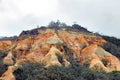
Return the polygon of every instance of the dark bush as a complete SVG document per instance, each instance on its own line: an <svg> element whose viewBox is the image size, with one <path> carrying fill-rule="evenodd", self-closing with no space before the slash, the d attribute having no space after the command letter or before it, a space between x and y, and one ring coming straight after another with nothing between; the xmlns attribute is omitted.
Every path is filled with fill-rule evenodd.
<svg viewBox="0 0 120 80"><path fill-rule="evenodd" d="M25 37L29 36L38 35L39 34L38 29L40 28L37 28L35 29L24 31L23 30L19 36L21 37Z"/></svg>
<svg viewBox="0 0 120 80"><path fill-rule="evenodd" d="M75 76L73 75L71 74L73 73L69 72L68 68L67 68L63 66L64 67L56 66L52 66L48 67L46 71L47 77L49 80L75 80Z"/></svg>
<svg viewBox="0 0 120 80"><path fill-rule="evenodd" d="M66 60L70 62L71 63L72 63L76 62L76 58L75 60L74 55L70 49L65 45L63 46L65 51L65 56Z"/></svg>
<svg viewBox="0 0 120 80"><path fill-rule="evenodd" d="M67 27L67 25L65 23L61 22L58 20L56 22L52 21L49 23L48 28L51 29L59 30L59 29Z"/></svg>
<svg viewBox="0 0 120 80"><path fill-rule="evenodd" d="M14 75L15 75L17 80L39 80L41 77L44 78L44 76L42 76L42 73L45 73L43 72L44 70L43 64L35 63L29 62L25 62L20 65L22 66L18 68L14 73Z"/></svg>
<svg viewBox="0 0 120 80"><path fill-rule="evenodd" d="M119 47L114 44L110 42L105 43L102 47L104 48L104 49L112 54L117 57L120 58L120 47Z"/></svg>
<svg viewBox="0 0 120 80"><path fill-rule="evenodd" d="M9 65L3 64L3 58L4 54L1 50L0 52L0 76L7 70L8 66Z"/></svg>
<svg viewBox="0 0 120 80"><path fill-rule="evenodd" d="M90 33L91 33L91 32L87 30L87 29L83 27L78 24L74 24L73 23L72 28L76 29L81 32Z"/></svg>
<svg viewBox="0 0 120 80"><path fill-rule="evenodd" d="M102 35L103 38L108 41L120 47L120 39L119 39L115 37L106 36Z"/></svg>
<svg viewBox="0 0 120 80"><path fill-rule="evenodd" d="M14 76L15 75L17 80L74 80L74 75L70 75L72 74L68 72L65 68L66 67L55 66L51 66L47 68L43 68L45 67L41 64L39 63L25 62L27 63L23 63L22 65L23 66L19 68L14 72Z"/></svg>
<svg viewBox="0 0 120 80"><path fill-rule="evenodd" d="M67 67L54 65L46 68L44 68L43 64L38 63L26 62L22 64L22 66L17 69L14 73L14 76L15 74L17 80L119 80L120 74L118 73L111 73L99 72L93 71L89 69L88 68L83 66L78 63L73 63L69 66Z"/></svg>
<svg viewBox="0 0 120 80"><path fill-rule="evenodd" d="M58 54L57 55L58 61L62 64L64 65L64 60L62 55Z"/></svg>
<svg viewBox="0 0 120 80"><path fill-rule="evenodd" d="M8 66L9 65L3 64L1 65L0 63L0 75L1 77L3 73L7 70Z"/></svg>
<svg viewBox="0 0 120 80"><path fill-rule="evenodd" d="M109 75L110 80L120 80L120 71L113 71L110 73L108 73Z"/></svg>

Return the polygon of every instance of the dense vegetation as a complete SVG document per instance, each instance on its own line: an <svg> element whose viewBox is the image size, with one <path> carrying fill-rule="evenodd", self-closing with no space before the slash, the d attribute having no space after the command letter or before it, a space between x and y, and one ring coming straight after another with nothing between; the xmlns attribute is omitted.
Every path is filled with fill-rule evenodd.
<svg viewBox="0 0 120 80"><path fill-rule="evenodd" d="M14 73L14 76L15 74L17 80L120 80L119 77L120 79L120 72L117 72L115 71L111 73L100 72L96 72L89 69L85 67L80 65L81 64L75 63L72 64L68 67L61 66L61 67L56 65L48 67L49 68L45 68L44 65L39 63L26 62L21 64L22 66L23 67L19 67Z"/></svg>
<svg viewBox="0 0 120 80"><path fill-rule="evenodd" d="M119 47L114 44L110 42L105 43L102 47L104 48L104 49L112 54L117 57L120 58L120 47Z"/></svg>
<svg viewBox="0 0 120 80"><path fill-rule="evenodd" d="M0 77L7 69L8 65L4 64L3 63L3 58L5 55L1 50L0 53Z"/></svg>
<svg viewBox="0 0 120 80"><path fill-rule="evenodd" d="M120 39L119 39L115 37L113 37L102 35L103 38L108 41L114 44L115 44L115 45L120 47Z"/></svg>
<svg viewBox="0 0 120 80"><path fill-rule="evenodd" d="M107 51L119 58L120 58L120 39L118 39L114 37L106 36L102 35L102 37L108 42L106 43L102 46L106 51Z"/></svg>

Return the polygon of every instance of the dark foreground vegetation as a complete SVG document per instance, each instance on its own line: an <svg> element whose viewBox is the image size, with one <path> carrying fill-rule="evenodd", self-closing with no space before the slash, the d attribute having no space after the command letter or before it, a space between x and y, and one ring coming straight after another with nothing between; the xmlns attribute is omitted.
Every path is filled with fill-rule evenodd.
<svg viewBox="0 0 120 80"><path fill-rule="evenodd" d="M22 67L20 67L14 72L14 76L15 75L17 80L120 80L120 72L114 71L110 73L100 72L96 72L89 69L77 63L74 63L67 67L61 66L62 67L58 66L54 65L55 66L51 66L47 68L44 67L44 65L39 63L26 62L22 64Z"/></svg>
<svg viewBox="0 0 120 80"><path fill-rule="evenodd" d="M0 76L7 70L8 66L9 65L3 64L3 58L6 54L1 51L0 52Z"/></svg>

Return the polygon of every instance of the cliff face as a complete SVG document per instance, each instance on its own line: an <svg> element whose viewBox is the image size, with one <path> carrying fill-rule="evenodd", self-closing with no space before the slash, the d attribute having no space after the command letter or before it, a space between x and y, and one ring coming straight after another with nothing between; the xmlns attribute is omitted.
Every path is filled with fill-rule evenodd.
<svg viewBox="0 0 120 80"><path fill-rule="evenodd" d="M1 50L5 50L7 49L8 54L4 58L3 60L4 64L10 64L13 66L9 66L8 70L4 73L1 77L2 80L15 80L13 73L16 68L20 66L20 62L21 63L25 61L40 62L42 62L46 64L45 68L51 65L57 65L61 66L62 65L69 66L70 64L70 63L65 54L67 53L65 47L66 46L70 51L73 55L73 58L83 65L85 65L87 64L89 68L99 71L104 71L109 72L115 70L120 70L120 60L116 57L114 56L110 53L106 51L102 48L100 46L106 42L102 37L96 36L92 34L77 32L72 31L68 31L64 29L57 30L51 29L38 29L37 32L37 34L30 36L31 35L25 36L21 36L15 41L0 41L0 48ZM9 76L9 74L11 75L13 76ZM59 59L61 58L62 60Z"/></svg>
<svg viewBox="0 0 120 80"><path fill-rule="evenodd" d="M8 48L9 48L10 45L12 45L12 41L10 40L2 40L4 41L0 41L0 50L4 51L5 50Z"/></svg>

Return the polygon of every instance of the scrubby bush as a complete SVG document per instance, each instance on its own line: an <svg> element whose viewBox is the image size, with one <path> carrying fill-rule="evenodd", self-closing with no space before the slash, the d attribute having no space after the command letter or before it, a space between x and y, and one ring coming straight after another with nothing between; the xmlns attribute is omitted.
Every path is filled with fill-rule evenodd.
<svg viewBox="0 0 120 80"><path fill-rule="evenodd" d="M70 49L65 45L63 46L65 51L65 56L66 60L70 62L71 63L72 63L76 62L76 58L75 60L74 55Z"/></svg>
<svg viewBox="0 0 120 80"><path fill-rule="evenodd" d="M108 41L120 47L120 39L119 39L115 37L113 37L102 35L103 38Z"/></svg>
<svg viewBox="0 0 120 80"><path fill-rule="evenodd" d="M113 72L111 73L99 72L93 71L83 66L78 63L74 63L67 67L54 65L49 67L45 68L43 64L39 63L26 62L22 64L22 66L17 69L14 73L14 76L15 74L17 80L119 80L120 74L120 73L116 72L118 73L114 72L116 73Z"/></svg>
<svg viewBox="0 0 120 80"><path fill-rule="evenodd" d="M0 76L7 70L8 66L9 65L3 64L3 60L4 54L1 50L0 52Z"/></svg>
<svg viewBox="0 0 120 80"><path fill-rule="evenodd" d="M52 21L49 23L48 28L54 29L58 29L57 30L63 27L67 27L67 25L65 23L61 22L58 20L56 22Z"/></svg>
<svg viewBox="0 0 120 80"><path fill-rule="evenodd" d="M73 73L68 72L70 71L66 69L69 69L63 66L62 67L54 65L55 66L51 66L47 68L46 72L48 80L75 80L75 76L73 75L71 74Z"/></svg>
<svg viewBox="0 0 120 80"><path fill-rule="evenodd" d="M74 80L75 79L73 74L72 76L71 73L68 72L65 67L55 66L51 66L47 68L44 68L43 64L38 63L26 62L22 64L21 63L22 67L18 68L14 73L16 77L17 80Z"/></svg>
<svg viewBox="0 0 120 80"><path fill-rule="evenodd" d="M105 43L102 47L107 51L119 58L120 58L120 47L119 47L114 44L110 42L106 42L108 43Z"/></svg>
<svg viewBox="0 0 120 80"><path fill-rule="evenodd" d="M91 33L91 32L87 30L87 29L83 27L78 24L73 24L72 27L73 29L77 29L78 31L87 33Z"/></svg>
<svg viewBox="0 0 120 80"><path fill-rule="evenodd" d="M108 73L109 75L110 80L120 80L120 71L113 71L110 73Z"/></svg>
<svg viewBox="0 0 120 80"><path fill-rule="evenodd" d="M44 73L43 70L44 72L44 68L42 64L30 62L25 62L21 64L21 68L20 66L14 73L15 75L17 80L39 80L41 77L44 78L44 76L42 76L42 73ZM41 75L40 76L40 74L41 74Z"/></svg>
<svg viewBox="0 0 120 80"><path fill-rule="evenodd" d="M99 34L100 33L96 33L96 35L100 36L106 40L108 42L106 43L102 46L104 49L112 54L117 57L120 58L120 39L119 39L115 37L108 36Z"/></svg>

